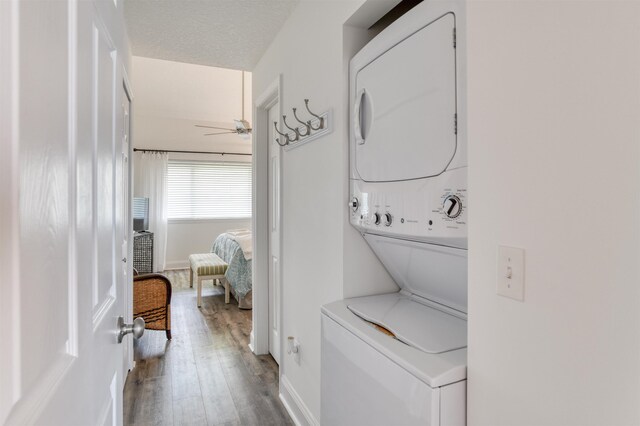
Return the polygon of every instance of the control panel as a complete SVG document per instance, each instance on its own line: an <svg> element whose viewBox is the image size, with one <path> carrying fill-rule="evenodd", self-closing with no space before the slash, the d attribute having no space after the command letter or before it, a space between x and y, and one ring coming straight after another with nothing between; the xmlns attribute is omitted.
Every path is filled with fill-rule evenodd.
<svg viewBox="0 0 640 426"><path fill-rule="evenodd" d="M351 180L350 222L362 232L398 237L455 247L467 248L467 219L468 203L466 183L466 167L445 172L434 178L397 182L369 183L358 180Z"/></svg>

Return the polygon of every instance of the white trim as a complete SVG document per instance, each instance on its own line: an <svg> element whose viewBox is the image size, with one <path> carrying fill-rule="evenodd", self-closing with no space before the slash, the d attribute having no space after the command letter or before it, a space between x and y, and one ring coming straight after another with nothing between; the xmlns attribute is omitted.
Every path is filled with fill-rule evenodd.
<svg viewBox="0 0 640 426"><path fill-rule="evenodd" d="M3 325L4 332L0 354L0 364L4 370L0 377L0 424L5 424L11 410L22 394L21 372L20 293L19 186L19 126L20 122L19 107L20 70L19 61L19 0L0 1L0 47L3 53L3 59L0 63L0 94L0 138L3 142L4 155L0 156L0 178L5 185L0 193L0 232L3 237L3 243L0 247L0 266L5 276L0 285L0 320Z"/></svg>
<svg viewBox="0 0 640 426"><path fill-rule="evenodd" d="M8 334L4 340L12 343L12 349L9 356L10 364L2 364L4 368L11 368L10 381L11 386L10 405L16 402L20 397L23 391L23 384L21 378L22 361L21 317L21 301L20 242L20 214L19 210L20 174L20 161L19 157L20 135L20 11L19 0L11 0L8 13L11 20L9 42L10 46L9 77L2 80L11 84L10 88L7 92L11 93L9 102L10 122L9 141L10 139L9 151L4 158L8 166L9 190L7 194L10 208L6 216L10 228L2 234L9 238L5 245L10 252L8 256L8 268L3 270L10 286L9 295L11 299L11 306L8 312L9 324L7 328Z"/></svg>
<svg viewBox="0 0 640 426"><path fill-rule="evenodd" d="M92 329L94 333L97 331L101 324L104 320L106 315L110 312L113 305L117 302L117 298L112 294L110 289L108 296L103 299L101 303L100 303L94 307L92 318Z"/></svg>
<svg viewBox="0 0 640 426"><path fill-rule="evenodd" d="M249 342L248 347L249 347L251 351L255 353L254 344L254 337L253 330L252 330L249 336Z"/></svg>
<svg viewBox="0 0 640 426"><path fill-rule="evenodd" d="M111 399L106 400L103 407L99 412L102 413L98 415L98 419L101 419L95 424L101 425L105 425L109 423L107 421L110 413L115 420L116 416L116 406L115 402L116 398L116 390L117 372L113 377L111 381L109 386Z"/></svg>
<svg viewBox="0 0 640 426"><path fill-rule="evenodd" d="M319 426L320 424L315 418L293 387L284 374L280 376L280 389L279 397L296 426Z"/></svg>
<svg viewBox="0 0 640 426"><path fill-rule="evenodd" d="M128 234L127 261L127 274L125 278L124 293L124 315L128 323L133 323L133 233L133 180L133 139L132 135L133 121L133 97L130 80L128 76L126 68L122 66L123 87L129 102L129 113L128 117L129 121L128 146L129 147L127 169L128 167L128 202L127 223L122 225L128 227ZM127 339L124 350L125 362L130 372L135 366L133 344L133 339ZM127 375L124 373L122 382L123 386L126 381ZM122 126L126 126L125 122Z"/></svg>
<svg viewBox="0 0 640 426"><path fill-rule="evenodd" d="M282 78L280 74L257 99L254 104L254 130L252 142L253 162L252 185L253 194L252 219L253 241L253 265L252 276L253 288L252 339L251 348L255 354L269 354L269 312L268 281L269 273L268 256L269 252L268 195L268 177L269 161L268 132L268 109L279 102L279 116L282 115ZM282 316L281 316L279 336L282 336ZM282 304L282 291L280 297L280 307ZM282 261L279 268L282 272Z"/></svg>
<svg viewBox="0 0 640 426"><path fill-rule="evenodd" d="M14 407L6 421L6 424L33 424L41 418L44 411L55 397L60 388L63 380L68 374L78 358L64 353L60 353L53 361L48 369L39 377L37 382L26 392L20 396L20 401L15 404Z"/></svg>
<svg viewBox="0 0 640 426"><path fill-rule="evenodd" d="M77 77L78 63L78 21L77 10L78 6L76 0L70 0L68 4L68 123L68 173L69 177L68 188L68 219L69 223L68 236L68 271L75 271L68 274L68 337L66 350L68 354L75 357L79 355L78 347L79 343L78 302L78 291L77 262L77 227L77 174L78 118Z"/></svg>

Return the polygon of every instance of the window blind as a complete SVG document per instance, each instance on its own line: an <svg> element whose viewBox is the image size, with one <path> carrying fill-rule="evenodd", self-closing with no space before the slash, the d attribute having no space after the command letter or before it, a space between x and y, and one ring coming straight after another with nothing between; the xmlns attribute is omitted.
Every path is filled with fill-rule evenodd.
<svg viewBox="0 0 640 426"><path fill-rule="evenodd" d="M244 218L251 217L252 186L251 177L251 163L186 161L170 160L168 164L168 219L204 219L227 218Z"/></svg>

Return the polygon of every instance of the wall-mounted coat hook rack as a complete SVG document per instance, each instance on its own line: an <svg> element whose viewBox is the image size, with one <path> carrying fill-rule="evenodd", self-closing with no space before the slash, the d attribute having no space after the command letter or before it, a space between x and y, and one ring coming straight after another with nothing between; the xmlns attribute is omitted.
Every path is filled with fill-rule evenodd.
<svg viewBox="0 0 640 426"><path fill-rule="evenodd" d="M279 137L274 138L276 142L287 149L291 149L316 139L332 131L330 127L331 122L330 118L331 114L331 109L319 115L311 111L309 107L309 99L304 99L305 107L308 112L312 117L310 120L305 121L298 115L297 108L292 108L293 113L295 120L300 124L293 128L287 121L287 115L282 115L282 122L288 131L282 132L278 127L278 122L274 122L274 128Z"/></svg>
<svg viewBox="0 0 640 426"><path fill-rule="evenodd" d="M298 129L293 127L289 126L286 120L286 115L284 115L282 116L284 125L290 130L294 132L295 136L294 138L290 138L289 142L295 142L299 140L300 138L300 134Z"/></svg>
<svg viewBox="0 0 640 426"><path fill-rule="evenodd" d="M309 101L309 99L305 99L304 102L305 102L305 106L308 112L319 121L319 123L317 127L311 127L311 129L315 131L320 130L324 128L324 118L314 113L310 110L308 105Z"/></svg>
<svg viewBox="0 0 640 426"><path fill-rule="evenodd" d="M276 132L277 133L281 136L284 137L284 143L280 143L280 138L275 138L275 140L279 145L283 147L289 144L291 140L290 139L289 135L285 133L283 133L278 129L278 125L277 121L274 121L274 128Z"/></svg>
<svg viewBox="0 0 640 426"><path fill-rule="evenodd" d="M304 134L300 131L298 132L301 137L307 137L305 136L311 135L310 134L312 130L311 125L311 120L304 122L298 117L297 112L297 108L293 108L293 113L296 120L306 128L306 132Z"/></svg>

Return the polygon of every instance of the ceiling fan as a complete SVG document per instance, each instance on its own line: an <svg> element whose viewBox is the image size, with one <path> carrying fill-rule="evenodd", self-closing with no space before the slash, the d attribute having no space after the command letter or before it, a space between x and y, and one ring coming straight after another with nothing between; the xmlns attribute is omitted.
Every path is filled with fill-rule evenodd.
<svg viewBox="0 0 640 426"><path fill-rule="evenodd" d="M243 138L248 139L252 131L251 125L244 117L244 91L245 87L244 82L244 71L242 71L242 118L238 120L234 120L235 124L235 128L227 128L211 126L201 125L195 125L195 127L207 128L219 130L224 130L223 132L209 133L203 135L205 136L215 135L230 134L236 133Z"/></svg>

